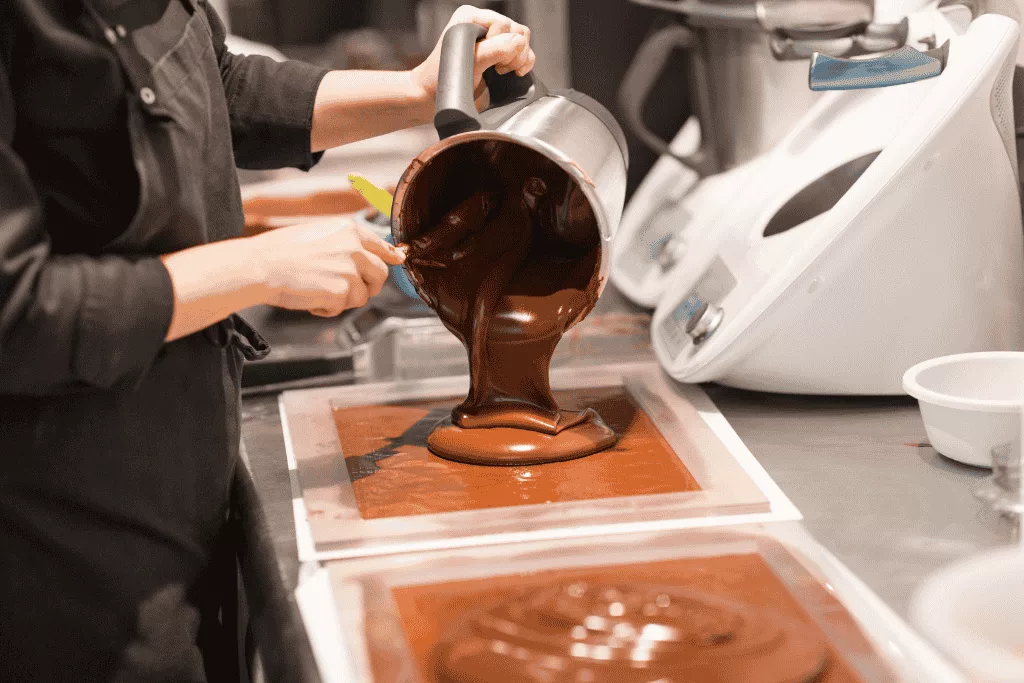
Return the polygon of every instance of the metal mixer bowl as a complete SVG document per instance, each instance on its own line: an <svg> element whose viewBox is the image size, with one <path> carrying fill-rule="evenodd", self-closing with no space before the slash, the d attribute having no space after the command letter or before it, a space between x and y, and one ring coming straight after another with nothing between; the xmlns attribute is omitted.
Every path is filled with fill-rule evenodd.
<svg viewBox="0 0 1024 683"><path fill-rule="evenodd" d="M398 184L392 217L392 233L397 242L403 242L420 233L422 217L411 207L419 192L443 193L445 181L435 169L440 165L434 162L444 157L465 152L468 145L476 145L488 140L504 141L527 147L555 162L576 184L587 198L601 237L599 272L603 288L610 265L610 243L621 217L626 181L625 163L616 141L601 121L586 110L561 97L546 97L540 110L525 110L512 117L501 130L464 133L442 140L413 161Z"/></svg>
<svg viewBox="0 0 1024 683"><path fill-rule="evenodd" d="M481 145L504 143L530 150L558 166L583 193L594 218L600 238L598 274L602 290L610 267L610 244L621 218L625 195L628 152L625 136L611 113L594 99L572 90L550 91L530 73L520 78L514 73L499 75L491 68L483 73L490 97L490 106L480 113L475 106L474 54L476 42L483 38L487 30L473 24L455 24L447 30L442 41L434 122L440 139L411 162L398 183L393 202L392 233L397 242L406 242L419 234L421 220L436 220L453 207L451 181L441 169L462 167L473 159L473 150ZM427 207L425 217L417 207ZM472 174L472 168L462 170Z"/></svg>

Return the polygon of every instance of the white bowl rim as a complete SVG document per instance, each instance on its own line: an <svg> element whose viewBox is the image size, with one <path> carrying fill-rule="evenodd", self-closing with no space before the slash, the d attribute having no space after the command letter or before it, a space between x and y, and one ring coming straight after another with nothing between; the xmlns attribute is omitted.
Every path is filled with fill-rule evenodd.
<svg viewBox="0 0 1024 683"><path fill-rule="evenodd" d="M994 351L992 352L976 352L943 356L921 362L907 370L903 377L903 388L912 397L926 403L949 408L962 410L1007 413L1021 412L1024 402L1024 398L1018 401L990 399L974 399L938 392L921 386L916 379L924 371L938 366L955 364L964 361L1000 359L1009 359L1020 360L1024 369L1024 352L1012 351Z"/></svg>
<svg viewBox="0 0 1024 683"><path fill-rule="evenodd" d="M1005 649L991 644L974 636L968 629L957 629L946 622L941 622L941 617L948 615L953 603L950 599L954 586L964 579L964 575L984 576L988 570L999 570L1008 566L1015 568L1024 566L1024 549L1017 547L1001 547L977 554L938 570L924 580L914 592L911 602L911 616L917 628L924 632L952 657L984 678L995 676L996 680L1004 680L1000 675L1012 674L1018 676L1024 673L1024 660L1007 653Z"/></svg>

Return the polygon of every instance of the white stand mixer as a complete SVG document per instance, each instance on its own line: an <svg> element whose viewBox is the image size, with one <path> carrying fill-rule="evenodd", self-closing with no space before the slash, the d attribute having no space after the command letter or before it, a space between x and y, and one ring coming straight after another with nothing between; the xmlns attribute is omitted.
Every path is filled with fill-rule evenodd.
<svg viewBox="0 0 1024 683"><path fill-rule="evenodd" d="M736 203L734 195L743 192L748 178L765 161L764 157L821 97L807 88L807 61L813 48L842 56L899 47L910 38L907 14L928 4L921 0L878 0L874 4L852 0L817 1L761 0L755 3L675 2L663 0L632 0L637 3L681 13L694 30L676 24L654 32L638 53L619 93L626 122L647 145L664 152L626 206L616 241L611 280L634 303L654 309L670 278L670 272L696 238L708 231L716 232L720 214ZM694 65L692 77L696 112L669 144L645 128L641 116L643 102L652 91L658 64L664 63L671 49L688 48ZM735 24L742 12L744 29L708 29L700 27ZM692 35L699 28L705 35Z"/></svg>
<svg viewBox="0 0 1024 683"><path fill-rule="evenodd" d="M1024 252L1011 93L1019 30L1015 21L993 13L975 17L969 8L955 5L925 10L910 16L910 33L921 50L933 49L939 75L892 87L874 87L879 72L890 82L915 79L912 62L897 63L893 56L853 61L815 57L811 75L811 87L848 89L826 94L770 154L758 161L729 196L712 229L700 230L672 269L652 323L653 346L668 374L683 382L714 381L739 388L790 393L874 395L902 394L901 377L907 368L927 358L968 351L1021 349L1023 336ZM916 52L910 58L924 63L929 60ZM834 81L816 81L823 73Z"/></svg>

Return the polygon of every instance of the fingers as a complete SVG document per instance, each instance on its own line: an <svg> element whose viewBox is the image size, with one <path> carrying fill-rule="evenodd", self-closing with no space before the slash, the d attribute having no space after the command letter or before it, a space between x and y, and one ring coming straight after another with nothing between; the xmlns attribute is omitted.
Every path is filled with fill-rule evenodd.
<svg viewBox="0 0 1024 683"><path fill-rule="evenodd" d="M485 39L494 37L502 34L515 32L513 29L516 24L510 19L502 15L498 15L498 18L493 21L489 26L486 34Z"/></svg>
<svg viewBox="0 0 1024 683"><path fill-rule="evenodd" d="M310 313L319 317L332 318L338 316L346 310L345 306L336 308L320 308L309 310Z"/></svg>
<svg viewBox="0 0 1024 683"><path fill-rule="evenodd" d="M349 295L349 281L343 278L335 287L332 293L326 301L320 296L319 305L315 305L307 310L312 314L321 317L336 317L349 308L348 303Z"/></svg>
<svg viewBox="0 0 1024 683"><path fill-rule="evenodd" d="M516 68L517 75L521 77L531 72L535 66L536 62L536 56L531 46L529 50L527 58L523 65Z"/></svg>
<svg viewBox="0 0 1024 683"><path fill-rule="evenodd" d="M356 266L370 297L375 296L380 293L388 277L388 267L378 256L366 251L353 253L352 259Z"/></svg>
<svg viewBox="0 0 1024 683"><path fill-rule="evenodd" d="M477 56L477 66L480 73L493 65L500 75L514 71L521 77L530 72L535 65L536 57L530 45L531 33L529 28L491 10L485 10L465 5L458 8L453 15L448 25L459 23L475 23L487 29L485 37L478 47Z"/></svg>
<svg viewBox="0 0 1024 683"><path fill-rule="evenodd" d="M515 33L503 33L492 38L488 38L479 43L476 54L476 69L482 72L493 65L499 74L508 73L516 69L518 65L525 64L524 53L529 53L530 49L526 40L522 35Z"/></svg>
<svg viewBox="0 0 1024 683"><path fill-rule="evenodd" d="M523 76L532 70L536 60L534 53L527 42L527 50L521 50L517 56L507 67L511 71L515 71L518 76Z"/></svg>
<svg viewBox="0 0 1024 683"><path fill-rule="evenodd" d="M358 308L367 304L370 295L368 288L361 275L348 276L349 292L345 304L345 308Z"/></svg>
<svg viewBox="0 0 1024 683"><path fill-rule="evenodd" d="M387 279L387 267L379 258L364 252L355 252L352 259L356 267L353 272L346 272L339 274L329 294L322 294L318 296L319 301L308 309L311 314L321 317L335 317L347 310L361 307L367 304L370 297L379 293Z"/></svg>
<svg viewBox="0 0 1024 683"><path fill-rule="evenodd" d="M493 23L504 21L511 22L508 18L501 14L492 10L482 9L469 5L462 5L455 10L447 26L459 23L475 23L489 29Z"/></svg>
<svg viewBox="0 0 1024 683"><path fill-rule="evenodd" d="M362 246L366 251L375 256L385 263L391 265L399 265L404 262L407 254L407 248L400 246L395 246L382 239L364 226L356 225L356 233Z"/></svg>
<svg viewBox="0 0 1024 683"><path fill-rule="evenodd" d="M499 31L497 23L492 25L488 32L487 37L492 37L503 33L516 34L522 36L525 42L518 50L510 62L496 62L496 71L501 74L515 71L520 77L531 71L536 61L536 57L530 44L531 34L530 29L524 25L507 20L507 26L503 25Z"/></svg>

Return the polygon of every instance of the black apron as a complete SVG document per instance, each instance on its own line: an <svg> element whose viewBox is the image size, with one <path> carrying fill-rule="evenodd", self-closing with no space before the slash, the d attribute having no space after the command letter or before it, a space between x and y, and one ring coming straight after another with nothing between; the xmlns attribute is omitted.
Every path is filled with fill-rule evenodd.
<svg viewBox="0 0 1024 683"><path fill-rule="evenodd" d="M233 619L236 603L235 524L230 523L232 482L239 473L239 382L243 359L263 357L268 345L236 315L225 322L165 346L149 372L136 385L48 397L19 399L4 409L17 411L18 434L1 435L4 465L0 489L0 681L236 681L239 670ZM128 229L104 250L122 255L163 253L239 235L244 221L231 144L228 110L207 17L191 0L171 0L160 26L163 36L171 29L181 38L170 44L109 24L87 4L86 9L118 55L129 87L128 121L140 187L139 209Z"/></svg>

